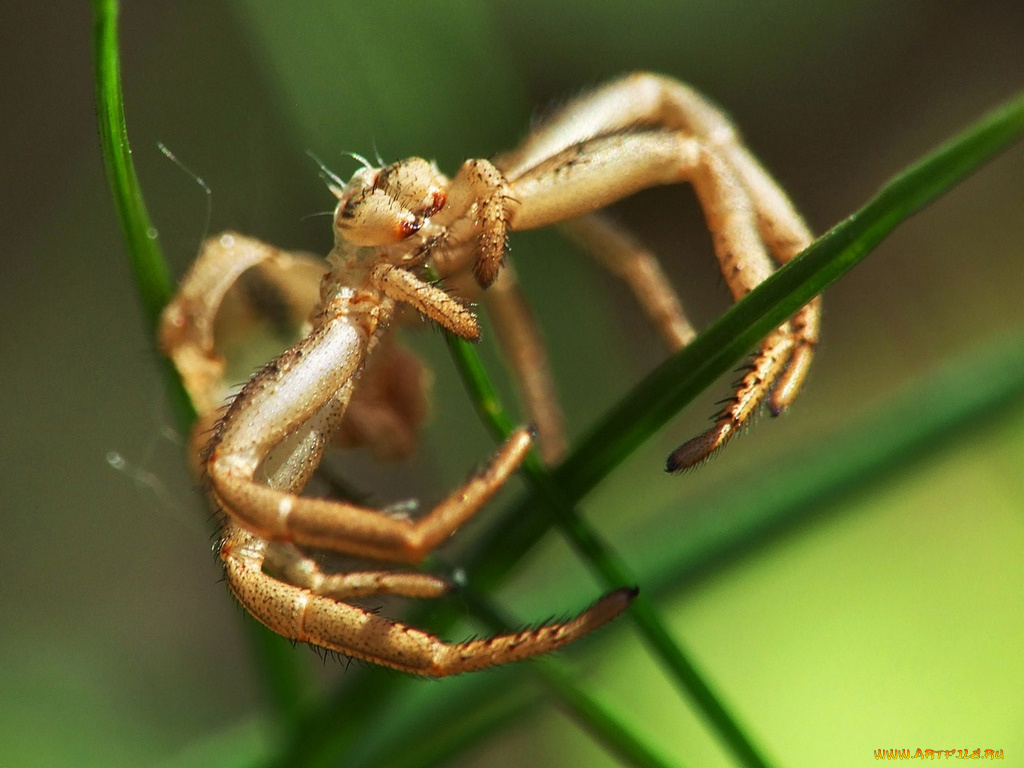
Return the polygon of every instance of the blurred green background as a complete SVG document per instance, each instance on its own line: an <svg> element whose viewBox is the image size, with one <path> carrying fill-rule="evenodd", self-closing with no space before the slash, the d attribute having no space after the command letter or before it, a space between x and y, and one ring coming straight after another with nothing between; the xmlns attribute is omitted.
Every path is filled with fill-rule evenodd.
<svg viewBox="0 0 1024 768"><path fill-rule="evenodd" d="M237 1L194 4L125 4L121 26L127 119L143 188L166 253L180 275L206 234L231 227L288 247L327 252L331 200L306 149L346 177L356 164L342 152L436 158L443 168L511 146L545 106L630 69L653 69L686 80L722 103L819 232L858 208L883 181L1024 85L1024 6L1017 0L964 4L952 0L815 2L449 2L438 8L408 2L283 4ZM0 134L7 181L0 193L9 236L0 274L5 381L12 396L0 419L0 563L0 756L3 765L198 765L221 738L260 753L267 710L243 627L211 556L208 514L188 477L104 183L94 127L88 6L69 4L6 4L0 13L3 102L8 110ZM863 766L879 748L1003 748L1007 765L1024 764L1021 693L1024 688L1024 411L1018 403L982 425L739 557L709 568L665 605L677 635L778 766ZM1015 147L905 226L827 295L823 345L805 393L785 419L766 420L700 471L673 478L660 472L665 453L704 426L724 383L636 455L582 505L591 522L626 548L651 532L671 543L719 493L769 478L777 463L829 450L835 435L913 380L1024 324L1024 146ZM664 355L620 288L552 233L515 236L511 253L548 335L573 434L578 434ZM625 626L604 643L595 684L628 711L665 753L693 766L731 765L729 756L672 689ZM437 405L422 457L409 468L357 472L383 498L438 495L489 450L436 333L408 336L433 363ZM696 323L704 325L728 304L698 211L688 188L644 192L617 211L665 260ZM487 741L457 765L596 765L615 764L552 707ZM533 618L574 609L592 596L561 593L563 574L584 572L553 536L508 589L543 595L521 614ZM335 685L345 669L298 648L315 675ZM206 181L210 197L158 151L160 141ZM921 401L901 416L911 421L930 404Z"/></svg>

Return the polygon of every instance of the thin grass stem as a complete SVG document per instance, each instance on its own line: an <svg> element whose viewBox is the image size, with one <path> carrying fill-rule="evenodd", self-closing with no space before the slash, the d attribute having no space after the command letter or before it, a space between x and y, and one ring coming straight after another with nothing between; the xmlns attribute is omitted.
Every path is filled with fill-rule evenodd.
<svg viewBox="0 0 1024 768"><path fill-rule="evenodd" d="M109 185L121 227L150 338L155 340L161 312L173 294L174 285L147 210L132 158L124 111L118 33L119 3L115 0L93 0L94 34L95 93L100 142ZM252 644L264 675L265 686L279 710L291 719L298 718L309 696L309 683L288 643L255 622L246 622L251 629ZM157 349L154 341L154 352L163 373L168 400L174 412L176 423L183 434L187 434L197 415L179 377L170 362Z"/></svg>

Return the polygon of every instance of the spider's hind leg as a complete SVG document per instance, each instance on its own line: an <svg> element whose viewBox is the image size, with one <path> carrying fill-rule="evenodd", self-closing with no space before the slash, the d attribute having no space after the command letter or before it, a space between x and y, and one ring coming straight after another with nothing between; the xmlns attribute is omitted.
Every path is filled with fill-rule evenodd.
<svg viewBox="0 0 1024 768"><path fill-rule="evenodd" d="M174 297L162 313L159 330L161 346L176 368L199 417L190 435L191 455L196 462L212 431L222 407L231 392L230 380L249 373L230 372L224 348L241 349L268 313L273 316L272 325L282 327L288 324L296 334L318 297L320 279L326 269L323 260L306 254L286 252L250 237L229 231L205 240L197 259L182 281ZM222 338L227 328L242 329L229 340ZM222 309L232 315L231 320L223 321Z"/></svg>
<svg viewBox="0 0 1024 768"><path fill-rule="evenodd" d="M605 215L597 213L578 217L567 222L564 227L572 239L608 271L625 282L644 311L672 351L679 351L695 338L696 332L686 315L680 297L669 281L656 256L644 246L624 228Z"/></svg>
<svg viewBox="0 0 1024 768"><path fill-rule="evenodd" d="M764 341L751 361L733 395L714 419L714 427L687 441L671 453L666 462L666 472L677 472L695 467L710 458L718 451L750 421L764 401L774 383L785 370L791 358L794 346L793 336L788 323L773 331Z"/></svg>
<svg viewBox="0 0 1024 768"><path fill-rule="evenodd" d="M510 265L505 265L495 281L482 297L494 326L498 342L518 385L528 416L536 431L538 448L545 463L551 465L562 459L567 449L567 441L564 420L542 333L527 299Z"/></svg>

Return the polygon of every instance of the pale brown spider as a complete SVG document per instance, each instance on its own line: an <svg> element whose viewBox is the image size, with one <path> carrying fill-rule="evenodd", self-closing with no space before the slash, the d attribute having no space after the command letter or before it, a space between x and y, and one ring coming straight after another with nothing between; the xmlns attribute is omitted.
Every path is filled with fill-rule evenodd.
<svg viewBox="0 0 1024 768"><path fill-rule="evenodd" d="M645 187L690 181L704 209L725 280L738 299L773 272L773 261L785 262L810 242L810 234L782 191L741 143L728 120L706 100L678 81L636 73L576 99L535 129L517 150L492 160L468 160L450 181L430 162L415 157L381 168L365 167L332 189L339 199L334 216L335 246L324 265L230 232L209 240L163 317L161 338L201 415L194 436L214 432L201 454L211 496L226 515L219 550L232 592L255 617L281 635L410 672L441 677L549 652L612 619L627 607L635 591L614 591L574 619L506 636L452 644L345 602L382 593L434 598L451 590L450 582L424 573L386 570L328 573L300 547L395 563L417 564L472 516L507 480L533 445L530 431L519 429L499 448L489 465L418 520L345 502L298 496L317 467L331 438L349 445L368 444L380 455L410 452L423 416L423 375L418 363L385 333L403 304L465 339L478 338L477 319L462 301L423 279L421 270L430 264L449 283L470 272L484 293L549 461L561 454L565 440L540 337L510 269L502 266L507 232L566 222L573 237L631 286L642 306L674 349L685 345L694 334L656 260L616 226L592 213ZM765 339L735 394L708 432L686 443L669 459L669 469L691 466L717 450L768 397L774 413L791 403L805 377L817 338L819 308L816 300ZM224 360L215 349L215 324L225 298L249 293L248 305L289 315L291 306L315 305L299 341L253 376L216 420L224 395ZM322 277L318 298L294 298Z"/></svg>

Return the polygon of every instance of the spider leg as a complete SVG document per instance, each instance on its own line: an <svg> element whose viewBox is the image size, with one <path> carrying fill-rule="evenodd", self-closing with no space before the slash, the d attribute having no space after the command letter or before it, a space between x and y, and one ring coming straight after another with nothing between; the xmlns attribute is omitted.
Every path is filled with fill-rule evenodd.
<svg viewBox="0 0 1024 768"><path fill-rule="evenodd" d="M525 171L511 182L519 203L512 222L515 229L546 225L579 216L649 186L687 181L693 185L706 218L724 279L737 301L770 275L775 268L758 228L758 220L750 196L724 158L697 138L675 131L654 130L599 137L573 146ZM669 465L672 470L682 469L705 460L735 434L766 398L791 357L794 346L792 330L788 322L765 339L734 398L716 418L715 425L707 433L686 443L673 457Z"/></svg>
<svg viewBox="0 0 1024 768"><path fill-rule="evenodd" d="M520 429L498 450L493 461L417 522L389 517L377 511L342 502L297 497L350 397L357 368L369 343L361 341L358 324L340 319L325 322L251 380L237 397L211 445L207 465L211 491L229 518L219 550L229 584L236 597L256 618L281 635L417 674L441 676L477 669L551 651L606 622L625 609L634 593L629 589L611 593L575 619L496 638L450 645L427 633L396 623L338 599L387 592L416 596L437 596L447 590L446 581L419 574L395 574L384 571L328 575L295 558L285 557L285 573L299 583L278 580L263 571L270 542L285 542L396 562L419 562L475 513L505 483L530 448L531 436ZM307 388L293 386L302 381L313 383ZM293 387L280 386L286 377Z"/></svg>
<svg viewBox="0 0 1024 768"><path fill-rule="evenodd" d="M471 159L464 163L449 185L447 206L434 217L434 221L444 227L448 226L470 214L476 228L476 239L473 249L472 270L478 284L486 288L494 281L502 264L506 243L506 235L512 198L507 178L487 159Z"/></svg>
<svg viewBox="0 0 1024 768"><path fill-rule="evenodd" d="M624 281L672 351L678 351L687 345L697 334L685 313L681 300L669 281L656 257L627 231L606 216L596 213L578 217L565 223L563 227L575 242L610 272Z"/></svg>
<svg viewBox="0 0 1024 768"><path fill-rule="evenodd" d="M415 521L385 516L376 510L341 501L301 497L290 491L276 489L260 482L244 469L245 463L240 456L218 452L211 456L208 466L212 490L225 511L248 529L265 539L287 541L356 556L376 558L396 562L417 563L444 541L494 495L516 469L530 448L529 432L518 430L498 450L488 467L472 477L423 517Z"/></svg>
<svg viewBox="0 0 1024 768"><path fill-rule="evenodd" d="M758 217L759 227L762 237L780 265L787 263L813 241L813 235L787 196L733 132L723 144L723 151L749 192ZM820 335L821 300L820 295L801 308L791 319L794 347L790 360L772 391L770 406L773 415L778 415L795 399L809 370Z"/></svg>
<svg viewBox="0 0 1024 768"><path fill-rule="evenodd" d="M449 590L448 582L425 574L376 571L325 575L314 562L269 548L287 583L263 572L270 540L294 542L339 552L394 561L418 562L457 529L503 485L530 448L531 439L526 430L519 430L500 448L494 460L418 522L387 517L374 510L329 500L301 498L293 494L306 480L300 470L273 472L265 485L245 476L225 476L224 465L236 472L249 463L243 454L224 460L219 454L225 447L223 436L210 457L209 470L212 489L230 518L219 548L229 586L239 601L260 621L284 636L413 673L434 676L449 675L512 661L552 651L614 618L627 606L634 593L628 589L611 593L575 619L510 635L450 645L427 633L407 627L340 600L386 593L417 597L438 597ZM303 461L282 463L305 467L317 463L307 450ZM310 421L332 404L343 401L344 395L330 399ZM240 439L229 435L228 448ZM303 434L318 434L316 427Z"/></svg>
<svg viewBox="0 0 1024 768"><path fill-rule="evenodd" d="M402 562L418 562L462 524L500 488L527 454L532 441L527 430L516 431L496 453L490 465L465 483L427 515L415 522L387 517L373 510L347 503L297 496L339 423L370 342L361 319L344 316L321 317L313 332L262 370L240 392L225 415L208 450L206 467L211 491L229 516L262 538L287 541L349 554ZM381 317L390 317L394 304L386 298Z"/></svg>
<svg viewBox="0 0 1024 768"><path fill-rule="evenodd" d="M496 637L449 644L432 635L330 597L308 588L279 581L263 572L267 542L235 524L230 524L220 549L230 587L240 602L260 621L279 634L301 642L307 642L354 657L415 674L438 677L476 670L550 652L601 626L621 613L635 595L635 590L621 589L607 595L573 619ZM415 591L414 581L401 585ZM374 594L362 589L361 595Z"/></svg>
<svg viewBox="0 0 1024 768"><path fill-rule="evenodd" d="M278 278L291 272L293 284L299 281L311 282L314 292L325 269L322 261L307 256L287 253L255 239L232 232L226 232L204 242L199 256L183 280L177 293L162 313L159 331L161 346L174 363L193 402L200 413L208 413L220 407L223 397L222 386L225 362L215 349L215 321L222 304L241 276L252 268L267 264L273 268ZM310 297L303 297L305 313L310 309L315 298L315 293Z"/></svg>
<svg viewBox="0 0 1024 768"><path fill-rule="evenodd" d="M385 263L381 263L375 267L371 274L372 283L384 294L395 301L408 303L425 316L433 320L457 335L470 340L476 340L479 336L479 327L474 313L442 289L421 280L407 270Z"/></svg>
<svg viewBox="0 0 1024 768"><path fill-rule="evenodd" d="M289 584L308 590L313 594L337 600L345 600L383 594L397 595L414 598L432 598L445 595L454 589L454 585L445 579L426 573L383 570L371 570L336 572L325 571L315 559L307 556L297 547L291 544L279 542L270 542L265 554L264 568L269 574Z"/></svg>
<svg viewBox="0 0 1024 768"><path fill-rule="evenodd" d="M809 231L786 196L740 141L733 125L717 107L688 87L667 78L639 72L576 99L535 130L518 149L494 160L508 179L518 204L512 213L511 228L523 229L551 224L593 211L649 186L687 181L693 184L704 209L722 271L735 299L741 298L774 270L769 253L784 264L812 240ZM717 416L714 428L675 451L667 466L673 470L694 466L722 446L769 395L772 413L778 413L794 399L808 371L818 337L820 300L816 298L765 340L730 404Z"/></svg>
<svg viewBox="0 0 1024 768"><path fill-rule="evenodd" d="M565 453L566 443L564 422L541 332L529 304L516 279L511 265L505 265L498 277L483 296L505 357L514 374L532 423L536 426L539 446L544 459L549 465L557 462ZM626 282L673 352L685 346L696 334L685 314L680 300L655 257L627 232L604 216L594 213L571 219L563 225L573 239L607 269Z"/></svg>
<svg viewBox="0 0 1024 768"><path fill-rule="evenodd" d="M531 422L537 431L539 449L545 462L550 465L561 459L567 447L564 421L540 328L510 265L506 265L482 298L492 319L499 344L515 377Z"/></svg>
<svg viewBox="0 0 1024 768"><path fill-rule="evenodd" d="M225 382L226 363L214 338L222 326L216 320L223 304L230 303L237 314L251 318L264 312L269 304L285 324L300 325L317 299L319 281L325 270L323 260L307 255L286 252L249 237L232 232L225 232L204 242L199 256L183 279L178 291L162 313L159 330L160 345L174 364L199 416L190 436L191 456L196 460L214 427L217 413L230 392ZM243 285L240 280L244 275L262 273Z"/></svg>
<svg viewBox="0 0 1024 768"><path fill-rule="evenodd" d="M677 472L693 467L708 459L724 446L726 442L740 431L750 418L754 416L779 376L784 372L792 354L795 341L788 323L774 330L762 343L731 398L714 419L714 425L707 431L687 441L669 455L666 464L666 471Z"/></svg>

